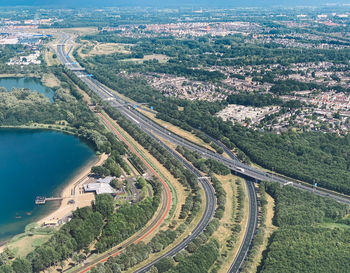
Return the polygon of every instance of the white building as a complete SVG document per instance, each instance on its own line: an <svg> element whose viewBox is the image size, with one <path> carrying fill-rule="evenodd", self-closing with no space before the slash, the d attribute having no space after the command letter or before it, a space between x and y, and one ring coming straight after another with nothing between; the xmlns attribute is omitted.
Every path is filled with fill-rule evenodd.
<svg viewBox="0 0 350 273"><path fill-rule="evenodd" d="M107 193L111 194L115 193L115 190L107 183L88 183L90 184L85 184L84 187L85 192L95 192L97 195Z"/></svg>
<svg viewBox="0 0 350 273"><path fill-rule="evenodd" d="M106 193L113 194L117 192L111 187L110 182L116 177L109 176L107 177L98 179L96 182L87 184L84 185L84 191L87 192L95 192L97 195L100 194Z"/></svg>

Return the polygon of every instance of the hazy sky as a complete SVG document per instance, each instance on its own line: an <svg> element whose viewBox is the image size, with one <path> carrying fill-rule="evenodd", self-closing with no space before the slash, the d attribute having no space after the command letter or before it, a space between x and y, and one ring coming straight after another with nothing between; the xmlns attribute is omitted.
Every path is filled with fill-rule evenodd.
<svg viewBox="0 0 350 273"><path fill-rule="evenodd" d="M271 6L275 5L282 6L290 6L301 5L305 6L316 5L320 5L328 3L350 3L350 0L337 0L335 1L319 0L247 0L0 0L0 5L3 6L28 5L35 6L73 6L77 7L92 6L156 6L163 7L167 6L171 7L184 6L191 6L189 5L208 7L221 7L254 6Z"/></svg>

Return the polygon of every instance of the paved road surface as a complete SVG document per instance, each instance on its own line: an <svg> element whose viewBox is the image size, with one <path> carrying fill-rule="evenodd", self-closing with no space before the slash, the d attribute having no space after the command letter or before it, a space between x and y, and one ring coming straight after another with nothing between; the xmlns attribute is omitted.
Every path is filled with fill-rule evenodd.
<svg viewBox="0 0 350 273"><path fill-rule="evenodd" d="M130 103L118 96L111 90L99 82L95 79L88 77L86 72L82 71L75 71L76 75L82 79L85 83L103 99L107 100L131 121L137 124L140 128L159 141L161 145L171 152L174 156L179 157L174 152L157 138L157 135L175 144L187 147L200 153L205 157L215 159L229 167L233 171L240 174L245 177L258 181L263 180L277 182L283 185L287 183L291 186L314 193L315 194L331 198L341 203L350 204L350 200L348 197L339 195L331 192L316 190L309 186L293 182L289 179L275 175L247 165L239 161L228 148L223 145L218 141L214 140L215 143L223 147L226 153L230 154L230 159L224 157L199 145L193 143L173 133L149 119L137 111L129 109ZM246 231L245 238L240 250L231 267L229 272L238 272L244 261L249 250L250 245L256 230L257 215L256 194L251 182L247 182L248 184L250 205L250 214L248 227ZM61 62L66 64L66 67L76 69L80 66L73 63L64 53L64 46L59 45L57 49L59 58ZM174 255L188 244L192 239L197 236L193 233L177 246L164 255ZM137 272L145 272L155 263L151 263ZM70 37L64 36L61 44L64 44ZM205 217L204 222L210 222L205 220L211 219L209 212ZM205 225L198 228L199 234L205 227ZM212 203L210 208L214 207ZM196 170L191 170L195 173ZM192 166L185 166L189 168Z"/></svg>

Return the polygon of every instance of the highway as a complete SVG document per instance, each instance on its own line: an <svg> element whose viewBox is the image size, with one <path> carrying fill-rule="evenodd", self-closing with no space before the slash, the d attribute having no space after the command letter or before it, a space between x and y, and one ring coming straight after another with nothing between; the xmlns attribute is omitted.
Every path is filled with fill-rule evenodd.
<svg viewBox="0 0 350 273"><path fill-rule="evenodd" d="M258 215L258 210L256 192L255 187L253 182L247 180L247 184L249 196L248 195L249 201L249 218L247 228L244 237L243 242L240 247L239 251L234 260L228 272L233 273L239 272L247 256L250 249L251 244L256 232Z"/></svg>
<svg viewBox="0 0 350 273"><path fill-rule="evenodd" d="M88 77L86 72L82 71L75 71L76 75L83 81L103 99L108 101L129 119L139 125L144 131L158 135L175 144L184 146L201 154L205 157L215 159L220 162L221 162L235 172L255 180L258 181L266 181L277 182L283 185L286 184L300 189L309 191L319 195L331 198L346 204L350 204L350 198L346 196L342 196L329 191L319 189L315 190L313 187L306 185L297 183L293 180L278 176L270 173L250 166L239 161L235 156L231 156L232 155L231 151L217 141L216 143L222 146L224 149L231 157L230 159L189 141L171 132L140 113L138 111L129 109L129 103L123 99L110 89L91 77ZM79 65L66 58L64 51L64 46L57 45L58 55L62 63L66 63L67 68L79 69ZM70 39L67 35L63 36L61 44Z"/></svg>
<svg viewBox="0 0 350 273"><path fill-rule="evenodd" d="M216 208L216 201L215 192L213 188L208 179L199 179L200 182L204 190L205 194L206 205L203 216L200 221L193 230L189 236L188 236L182 241L173 248L167 252L140 269L134 272L137 273L142 273L146 272L157 262L164 257L171 256L175 255L182 250L187 247L187 245L201 233L206 227L214 216ZM158 140L159 143L170 153L177 159L188 169L192 171L198 178L203 175L195 168L191 164L186 161L170 148L162 142Z"/></svg>
<svg viewBox="0 0 350 273"><path fill-rule="evenodd" d="M287 185L311 192L318 195L330 198L342 203L350 205L350 199L345 196L341 196L337 194L316 189L311 187L277 175L252 167L241 162L233 155L229 149L217 141L215 143L223 147L226 153L230 155L229 159L203 147L195 144L171 132L165 128L157 124L137 111L130 109L130 103L126 101L110 89L91 77L76 64L71 61L65 54L64 49L64 43L69 40L69 36L62 36L62 41L57 47L57 54L61 62L65 64L67 68L72 69L79 78L83 81L104 100L110 102L113 107L115 107L131 121L135 123L143 130L153 137L170 152L171 149L158 140L158 135L168 141L185 147L198 152L204 157L211 158L223 163L233 171L253 181L263 181L279 182L282 186ZM244 242L241 246L239 253L232 265L229 272L238 272L244 261L249 250L249 247L256 231L257 214L256 195L255 190L251 186L252 182L247 182L250 204L250 216ZM199 233L193 233L177 246L164 255L173 255L185 247L197 235L205 228L204 224L210 217L209 208L207 213L202 225L196 229ZM135 272L145 272L155 263L151 263L146 267ZM205 190L209 191L209 188L205 189L205 184L201 181L202 185ZM172 151L171 153L178 158L177 154ZM216 207L212 204L208 204L213 208ZM182 162L187 164L190 169L191 166L186 162ZM212 198L206 194L206 198ZM195 173L198 170L191 170Z"/></svg>
<svg viewBox="0 0 350 273"><path fill-rule="evenodd" d="M350 198L340 196L333 193L316 190L309 186L296 183L289 179L275 175L270 173L250 166L241 162L234 156L229 159L223 156L187 140L171 132L148 118L137 111L129 109L129 103L126 102L112 91L96 80L89 77L82 77L81 79L93 90L97 92L104 100L108 101L121 112L131 121L135 123L146 132L157 135L177 145L180 145L200 153L203 157L212 158L224 164L235 172L257 181L262 181L262 180L281 183L283 185L287 183L291 186L312 192L319 195L332 198L343 203L350 204ZM226 153L230 155L231 151L228 148L221 144ZM87 74L84 72L76 72L80 75ZM220 146L220 142L215 142ZM293 185L289 182L294 182Z"/></svg>
<svg viewBox="0 0 350 273"><path fill-rule="evenodd" d="M204 190L205 196L206 204L203 215L199 222L188 237L187 237L173 248L144 267L136 272L147 272L157 261L163 257L168 256L173 256L177 253L183 249L195 238L204 230L214 216L216 208L216 201L215 192L209 180L207 179L199 179L200 182ZM202 174L195 168L181 157L175 152L162 142L155 136L151 132L150 135L153 138L184 165L188 169L198 177L196 178L202 177ZM70 62L68 58L65 54L64 47L64 43L69 39L65 36L64 39L57 47L57 51L59 58L61 62L66 64ZM102 98L106 98L105 93L101 92L95 82L90 81L89 77L85 77L81 79L90 86L90 88L99 94ZM102 260L109 256L113 254L109 253L104 256ZM81 77L82 73L77 71L76 74ZM124 112L129 118L133 119L131 116ZM129 241L126 245L121 247L125 247L131 243ZM91 268L90 264L87 269ZM115 255L119 254L119 250L116 254ZM135 243L139 241L138 239ZM81 269L78 270L81 272ZM85 270L82 272L86 272Z"/></svg>

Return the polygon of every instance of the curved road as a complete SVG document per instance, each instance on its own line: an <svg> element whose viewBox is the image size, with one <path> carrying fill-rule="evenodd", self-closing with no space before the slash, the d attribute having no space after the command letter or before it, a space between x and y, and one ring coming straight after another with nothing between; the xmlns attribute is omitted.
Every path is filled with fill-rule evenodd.
<svg viewBox="0 0 350 273"><path fill-rule="evenodd" d="M251 244L256 232L258 215L256 191L255 188L254 183L250 181L247 181L248 192L250 197L249 200L249 218L247 227L243 242L240 247L239 251L232 264L228 272L233 273L239 272L247 256L250 249Z"/></svg>
<svg viewBox="0 0 350 273"><path fill-rule="evenodd" d="M230 160L224 157L199 145L193 143L171 132L165 128L157 124L137 111L129 109L130 103L118 96L111 90L96 80L88 76L85 72L80 70L78 65L72 62L64 53L64 46L57 45L58 55L62 63L66 64L67 68L75 70L76 75L80 78L103 99L108 101L121 112L131 121L139 125L140 128L159 141L155 135L160 136L169 141L175 144L183 146L201 153L204 157L216 159L217 161L221 162L235 172L254 180L259 181L263 180L268 181L277 182L283 185L287 184L294 187L311 192L318 195L331 198L341 203L350 204L350 200L347 196L343 196L326 190L314 190L311 186L307 186L286 178L282 177L254 168L239 161L235 155L224 145L220 142L211 138L212 141L224 148L225 152L230 155ZM247 182L250 204L250 214L248 226L246 231L244 243L241 246L240 250L231 267L229 272L238 272L246 257L252 240L256 230L257 214L256 193L254 187L251 187L252 182ZM184 243L175 250L179 251L188 244L187 239L193 239L191 235L190 238L186 238ZM68 35L63 38L62 45L69 39ZM146 268L145 268L136 272L146 272ZM170 252L165 255L174 255ZM169 150L165 144L161 143L164 146Z"/></svg>
<svg viewBox="0 0 350 273"><path fill-rule="evenodd" d="M205 194L206 205L203 216L200 220L196 227L192 231L190 236L187 237L181 242L169 251L150 263L146 266L135 272L144 272L148 271L150 267L163 257L168 256L173 256L188 245L188 243L198 236L207 226L214 215L216 208L216 201L215 192L208 179L199 179L200 182L204 190ZM149 135L154 139L176 158L181 161L183 165L198 177L202 177L202 174L190 164L152 134ZM64 43L70 38L65 37L63 41L59 44L57 48L59 57L62 62L66 64L70 62L64 51ZM120 252L120 250L114 253L108 253L98 262L102 262L112 255L118 255ZM99 94L102 92L98 90L89 81L87 82L85 81L91 88ZM77 270L77 272L85 272L91 269L92 265L88 265L86 269L82 271L82 269ZM142 239L145 235L139 239L134 241L135 244ZM75 73L79 76L81 75L80 71ZM130 245L132 242L129 242L125 245ZM105 122L109 123L108 120L104 119Z"/></svg>
<svg viewBox="0 0 350 273"><path fill-rule="evenodd" d="M140 128L144 130L184 164L187 168L191 168L194 173L198 176L201 176L199 172L175 153L175 152L159 140L154 134L160 135L166 139L170 137L172 142L181 145L185 146L194 150L199 150L205 156L209 153L214 157L217 158L217 154L202 147L199 149L197 145L169 132L169 131L164 132L161 126L155 124L150 128L150 122L145 121L140 113L130 110L126 107L118 105L114 100L110 102L120 111L132 121L138 124ZM257 213L251 213L249 217L249 220L244 239L239 252L234 263L241 266L249 250L249 247L255 234L257 219ZM153 265L162 258L166 256L173 256L186 247L188 243L198 235L205 228L200 225L193 231L191 236L190 236L170 251L136 272L146 272ZM110 91L106 90L106 88L95 80L85 81L93 91L95 89L102 98L106 99L110 98ZM251 211L256 212L257 210L256 194L254 186L251 182L246 181L248 190L248 197L250 204ZM215 142L219 145L222 146L233 160L237 160L230 150L225 146L219 142Z"/></svg>
<svg viewBox="0 0 350 273"><path fill-rule="evenodd" d="M241 162L236 157L227 158L203 147L195 144L171 132L165 128L157 124L137 111L128 109L129 103L118 96L111 90L96 80L88 76L87 72L81 71L76 71L76 75L82 79L90 88L99 94L102 99L110 101L113 106L118 108L124 115L132 121L138 124L141 128L147 132L151 132L163 137L167 140L175 144L184 146L190 149L197 151L206 157L215 159L229 167L232 170L244 176L260 181L264 180L266 181L277 182L283 185L287 184L303 190L306 190L319 195L331 198L339 202L350 204L350 200L349 196L342 195L328 190L319 188L316 190L309 185L295 183L295 181L291 179L283 177L252 167ZM79 65L66 58L64 51L64 46L58 44L58 55L62 63L66 64L67 68L72 69L79 69ZM70 39L66 33L62 38L62 43L63 43ZM229 151L226 147L225 151Z"/></svg>
<svg viewBox="0 0 350 273"><path fill-rule="evenodd" d="M104 254L100 257L98 262L90 262L83 265L85 266L70 272L87 272L98 263L104 262L111 256L115 256L119 254L121 250L132 244L137 243L142 240L146 237L158 227L163 221L168 214L170 210L171 206L171 195L170 190L168 186L165 182L153 169L134 149L119 133L109 122L104 116L100 114L101 117L106 124L115 135L129 147L132 152L136 154L150 170L161 182L163 186L162 189L162 201L161 208L155 219L144 229L140 232L139 232L137 236L132 237L132 239L125 242L117 249L112 250Z"/></svg>

